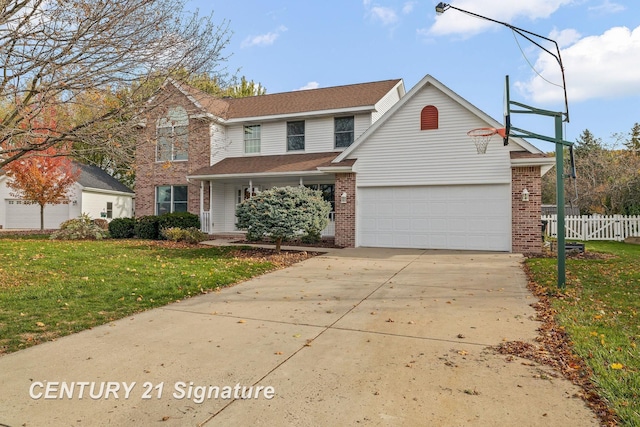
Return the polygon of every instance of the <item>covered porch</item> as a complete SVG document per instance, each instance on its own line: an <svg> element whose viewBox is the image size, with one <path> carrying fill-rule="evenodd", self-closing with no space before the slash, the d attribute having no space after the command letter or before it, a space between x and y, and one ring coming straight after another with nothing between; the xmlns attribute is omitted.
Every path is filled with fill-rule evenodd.
<svg viewBox="0 0 640 427"><path fill-rule="evenodd" d="M293 154L286 155L227 158L214 165L202 169L189 176L189 180L197 180L201 182L200 201L200 212L202 231L209 234L242 234L241 230L237 230L235 213L237 204L269 188L289 186L305 186L321 191L322 195L332 206L328 225L321 233L322 237L335 237L336 203L340 203L340 194L336 194L336 173L351 172L353 161L341 162L337 164L331 163L338 153L327 153Z"/></svg>

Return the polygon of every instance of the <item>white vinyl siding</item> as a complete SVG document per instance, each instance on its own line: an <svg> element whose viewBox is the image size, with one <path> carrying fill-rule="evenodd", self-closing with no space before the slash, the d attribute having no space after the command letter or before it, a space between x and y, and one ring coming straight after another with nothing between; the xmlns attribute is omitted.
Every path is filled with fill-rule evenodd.
<svg viewBox="0 0 640 427"><path fill-rule="evenodd" d="M376 111L372 113L371 119L371 123L374 123L376 121L387 111L396 103L400 100L401 96L397 88L392 90L376 103L375 107Z"/></svg>
<svg viewBox="0 0 640 427"><path fill-rule="evenodd" d="M357 206L358 218L358 246L436 249L511 251L511 216L510 185L495 185L440 186L402 187L372 187L359 189Z"/></svg>
<svg viewBox="0 0 640 427"><path fill-rule="evenodd" d="M490 143L486 154L482 155L477 154L476 149L466 132L472 128L486 126L486 123L429 84L392 116L353 152L348 156L358 160L355 166L359 186L421 185L497 183L510 183L511 179L509 151L504 148L500 139L496 138ZM420 114L425 105L435 105L439 111L440 128L426 132L420 130Z"/></svg>
<svg viewBox="0 0 640 427"><path fill-rule="evenodd" d="M279 155L288 153L287 148L286 120L260 123L261 129L260 153L251 154L244 151L244 124L234 124L226 128L219 126L214 126L212 132L212 165L225 158L255 155ZM334 139L334 116L328 116L309 119L305 119L305 153L329 152L336 151ZM358 138L371 124L371 114L356 114L354 118L354 139Z"/></svg>
<svg viewBox="0 0 640 427"><path fill-rule="evenodd" d="M112 203L112 218L133 217L133 198L129 196L113 194L106 194L98 191L94 192L89 190L84 190L82 196L82 212L89 214L91 218L101 218L101 213L107 211L107 203Z"/></svg>

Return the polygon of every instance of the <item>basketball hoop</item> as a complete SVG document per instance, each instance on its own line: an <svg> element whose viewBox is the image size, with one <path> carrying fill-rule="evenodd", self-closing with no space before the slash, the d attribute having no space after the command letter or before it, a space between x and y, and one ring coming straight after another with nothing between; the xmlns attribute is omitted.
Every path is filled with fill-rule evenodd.
<svg viewBox="0 0 640 427"><path fill-rule="evenodd" d="M493 135L498 134L504 138L506 132L504 128L499 129L486 127L472 129L466 133L472 140L476 147L478 154L485 154L486 152L489 141L492 139Z"/></svg>

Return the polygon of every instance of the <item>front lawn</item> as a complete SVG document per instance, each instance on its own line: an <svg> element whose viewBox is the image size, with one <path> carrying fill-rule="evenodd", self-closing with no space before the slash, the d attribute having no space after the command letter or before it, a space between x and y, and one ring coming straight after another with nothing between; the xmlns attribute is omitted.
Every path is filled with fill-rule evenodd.
<svg viewBox="0 0 640 427"><path fill-rule="evenodd" d="M580 258L567 258L567 289L563 294L556 291L556 260L552 258L531 258L526 261L532 280L538 285L549 290L551 307L557 311L556 321L567 333L574 351L582 358L593 373L591 379L600 395L615 412L623 425L640 426L640 356L638 348L640 342L640 246L614 242L587 242L587 253L599 252L607 255L600 259Z"/></svg>
<svg viewBox="0 0 640 427"><path fill-rule="evenodd" d="M138 312L215 290L305 258L307 254L284 253L280 255L271 255L267 252L226 247L222 248L184 245L138 240L74 241L50 241L46 236L4 237L0 238L0 355L112 321Z"/></svg>

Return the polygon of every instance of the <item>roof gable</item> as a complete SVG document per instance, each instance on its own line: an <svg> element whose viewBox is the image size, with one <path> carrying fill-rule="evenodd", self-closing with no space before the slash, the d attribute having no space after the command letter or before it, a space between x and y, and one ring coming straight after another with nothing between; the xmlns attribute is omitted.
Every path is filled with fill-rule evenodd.
<svg viewBox="0 0 640 427"><path fill-rule="evenodd" d="M345 159L361 145L386 122L408 103L424 88L429 85L434 87L443 93L463 108L464 108L477 117L488 124L488 126L498 128L503 127L501 123L491 117L484 112L473 105L443 84L431 75L428 74L419 82L385 114L362 134L354 143L340 154L334 161L339 162ZM509 139L529 152L534 153L541 153L541 151L531 144L524 140L519 138Z"/></svg>

